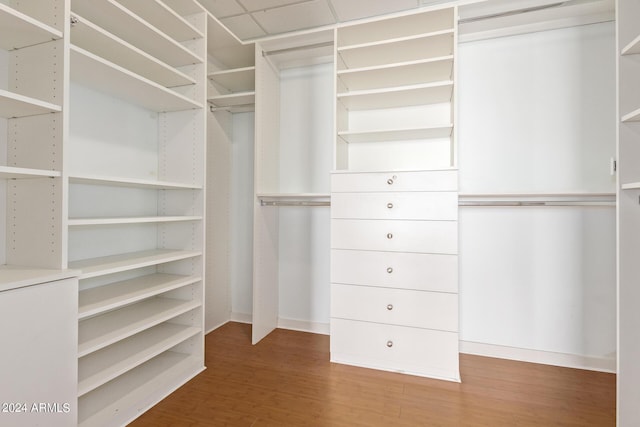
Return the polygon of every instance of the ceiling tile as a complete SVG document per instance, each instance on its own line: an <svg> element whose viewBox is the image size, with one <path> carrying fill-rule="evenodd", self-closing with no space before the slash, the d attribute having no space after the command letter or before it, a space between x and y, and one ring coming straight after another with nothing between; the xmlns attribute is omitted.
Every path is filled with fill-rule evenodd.
<svg viewBox="0 0 640 427"><path fill-rule="evenodd" d="M249 12L264 10L272 8L300 3L310 0L238 0Z"/></svg>
<svg viewBox="0 0 640 427"><path fill-rule="evenodd" d="M245 13L245 11L241 5L235 0L199 0L199 2L215 16L219 19L225 17Z"/></svg>
<svg viewBox="0 0 640 427"><path fill-rule="evenodd" d="M265 36L266 34L254 20L248 14L232 17L220 19L223 25L224 25L240 39L243 40Z"/></svg>
<svg viewBox="0 0 640 427"><path fill-rule="evenodd" d="M269 33L274 34L334 24L335 20L332 12L325 0L313 0L313 1L262 11L252 13L257 22Z"/></svg>
<svg viewBox="0 0 640 427"><path fill-rule="evenodd" d="M336 13L339 22L344 22L357 19L381 15L416 8L420 5L418 0L396 0L392 1L386 0L367 0L366 2L354 0L330 0Z"/></svg>

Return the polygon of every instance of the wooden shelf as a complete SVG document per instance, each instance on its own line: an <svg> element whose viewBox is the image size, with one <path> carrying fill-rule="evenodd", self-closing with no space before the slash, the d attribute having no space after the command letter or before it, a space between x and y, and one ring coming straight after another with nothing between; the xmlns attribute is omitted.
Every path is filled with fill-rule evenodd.
<svg viewBox="0 0 640 427"><path fill-rule="evenodd" d="M76 46L71 46L71 68L72 80L100 90L127 101L156 112L163 112L202 108L200 104L186 97L145 78Z"/></svg>
<svg viewBox="0 0 640 427"><path fill-rule="evenodd" d="M449 138L452 134L453 125L442 126L404 129L386 129L363 131L343 131L338 133L338 136L346 142L351 143L374 142L409 140L416 140L442 138Z"/></svg>
<svg viewBox="0 0 640 427"><path fill-rule="evenodd" d="M239 92L246 92L255 91L255 66L247 67L228 70L216 71L208 74L209 80L218 84L230 92L234 93Z"/></svg>
<svg viewBox="0 0 640 427"><path fill-rule="evenodd" d="M155 57L161 61L175 67L204 62L197 55L126 8L115 0L72 0L71 5L72 14L76 13L87 18L97 25Z"/></svg>
<svg viewBox="0 0 640 427"><path fill-rule="evenodd" d="M452 55L454 48L454 30L445 30L434 33L416 35L366 44L343 47L337 49L339 60L337 65L339 70L369 67L393 63L398 63L443 57Z"/></svg>
<svg viewBox="0 0 640 427"><path fill-rule="evenodd" d="M374 90L346 92L338 94L338 98L348 110L367 110L389 108L393 108L440 103L450 102L452 97L453 85L453 81L444 81L435 83Z"/></svg>
<svg viewBox="0 0 640 427"><path fill-rule="evenodd" d="M182 41L205 37L202 33L162 1L158 0L148 0L144 1L136 0L117 0L124 6L172 38L177 41Z"/></svg>
<svg viewBox="0 0 640 427"><path fill-rule="evenodd" d="M49 282L61 280L77 276L79 272L72 270L66 270L35 268L23 266L9 265L0 265L0 292L39 284Z"/></svg>
<svg viewBox="0 0 640 427"><path fill-rule="evenodd" d="M78 352L78 357L83 357L166 321L201 306L201 302L197 300L186 301L167 298L155 297L135 304L94 317L80 321L78 332L79 339Z"/></svg>
<svg viewBox="0 0 640 427"><path fill-rule="evenodd" d="M130 71L155 82L164 87L171 87L195 84L195 80L183 73L110 33L81 16L76 15L77 21L71 28L71 42L75 45L100 57L119 65Z"/></svg>
<svg viewBox="0 0 640 427"><path fill-rule="evenodd" d="M69 177L70 183L75 184L101 185L108 186L115 186L137 188L166 189L185 189L200 190L204 187L200 186L202 185L196 186L189 184L163 181L127 178L121 177L115 177L95 175L73 175Z"/></svg>
<svg viewBox="0 0 640 427"><path fill-rule="evenodd" d="M79 427L87 427L112 424L117 416L124 417L118 421L123 425L137 414L139 414L140 408L131 408L132 402L148 401L149 396L157 396L160 390L167 390L167 394L204 369L200 358L179 353L171 352L165 352L110 382L83 396L79 400ZM163 397L158 395L158 400ZM131 413L130 418L126 416Z"/></svg>
<svg viewBox="0 0 640 427"><path fill-rule="evenodd" d="M0 2L0 48L6 50L10 50L38 44L62 38L62 33L55 29L12 8Z"/></svg>
<svg viewBox="0 0 640 427"><path fill-rule="evenodd" d="M621 50L621 55L625 55L640 54L640 35L637 36L637 37Z"/></svg>
<svg viewBox="0 0 640 427"><path fill-rule="evenodd" d="M127 305L173 290L193 284L201 280L201 277L156 273L118 282L108 284L97 287L84 290L79 293L79 308L78 315L79 319L83 319L92 316Z"/></svg>
<svg viewBox="0 0 640 427"><path fill-rule="evenodd" d="M199 221L203 219L201 216L152 216L148 217L122 217L100 218L72 218L68 220L68 226L81 226L104 225L134 224L178 222L193 221Z"/></svg>
<svg viewBox="0 0 640 427"><path fill-rule="evenodd" d="M62 108L58 105L0 89L0 117L7 118L13 118L30 116L43 114L54 113L62 111Z"/></svg>
<svg viewBox="0 0 640 427"><path fill-rule="evenodd" d="M629 113L624 115L621 119L621 121L625 123L630 122L636 122L640 121L640 108L638 108L638 109Z"/></svg>
<svg viewBox="0 0 640 427"><path fill-rule="evenodd" d="M78 396L82 396L155 357L199 333L202 329L195 327L191 327L180 325L164 323L139 333L110 346L79 359L78 374L79 378L78 391Z"/></svg>
<svg viewBox="0 0 640 427"><path fill-rule="evenodd" d="M69 267L73 269L80 270L79 278L82 279L94 277L146 267L200 256L202 252L162 249L129 253L69 262Z"/></svg>
<svg viewBox="0 0 640 427"><path fill-rule="evenodd" d="M46 170L34 169L17 167L5 166L0 166L0 179L27 179L44 178L48 178L61 177L61 171Z"/></svg>
<svg viewBox="0 0 640 427"><path fill-rule="evenodd" d="M434 82L451 80L453 77L453 56L447 56L438 58L400 63L388 64L383 66L379 66L339 71L337 75L339 79L349 91L385 88L403 85L407 85L422 84Z"/></svg>

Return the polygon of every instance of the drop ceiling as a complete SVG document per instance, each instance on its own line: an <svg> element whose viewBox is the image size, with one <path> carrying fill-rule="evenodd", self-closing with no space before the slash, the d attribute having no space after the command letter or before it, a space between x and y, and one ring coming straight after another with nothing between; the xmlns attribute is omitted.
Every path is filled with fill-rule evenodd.
<svg viewBox="0 0 640 427"><path fill-rule="evenodd" d="M450 0L197 0L230 31L241 41L254 41L282 34L320 28L328 28L345 22L417 9L445 3L456 3L461 5L459 18L474 20L480 17L488 17L502 16L530 10L555 9L571 10L567 6L593 9L596 4L599 11L606 9L611 17L614 0L460 0L456 1Z"/></svg>

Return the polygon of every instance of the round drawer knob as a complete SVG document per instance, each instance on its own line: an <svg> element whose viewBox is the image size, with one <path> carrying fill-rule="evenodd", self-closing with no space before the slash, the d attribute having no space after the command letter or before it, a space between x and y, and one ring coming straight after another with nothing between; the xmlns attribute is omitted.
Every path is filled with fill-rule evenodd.
<svg viewBox="0 0 640 427"><path fill-rule="evenodd" d="M387 273L391 274L393 272L393 268L392 267L388 267L386 271L387 271Z"/></svg>
<svg viewBox="0 0 640 427"><path fill-rule="evenodd" d="M386 346L389 348L393 347L393 341L389 340L388 342L387 340Z"/></svg>
<svg viewBox="0 0 640 427"><path fill-rule="evenodd" d="M388 186L389 185L392 185L394 182L395 181L391 178L390 177L387 181Z"/></svg>
<svg viewBox="0 0 640 427"><path fill-rule="evenodd" d="M390 311L393 310L393 306L392 304L388 304L386 308Z"/></svg>
<svg viewBox="0 0 640 427"><path fill-rule="evenodd" d="M385 236L389 239L392 239L393 238L393 234L392 233L389 233Z"/></svg>
<svg viewBox="0 0 640 427"><path fill-rule="evenodd" d="M394 205L392 204L394 203L388 203L387 206L388 209L392 209Z"/></svg>

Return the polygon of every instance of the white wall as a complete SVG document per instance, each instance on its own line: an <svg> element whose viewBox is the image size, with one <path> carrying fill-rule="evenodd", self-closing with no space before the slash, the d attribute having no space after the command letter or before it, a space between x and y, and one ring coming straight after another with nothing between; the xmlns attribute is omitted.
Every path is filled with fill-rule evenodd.
<svg viewBox="0 0 640 427"><path fill-rule="evenodd" d="M459 51L459 114L460 192L470 194L596 192L614 193L614 179L609 173L609 160L615 153L615 55L613 22L461 44ZM615 265L615 209L611 207L567 207L467 208L460 211L460 288L461 340L466 341L608 359L612 362L616 346Z"/></svg>

